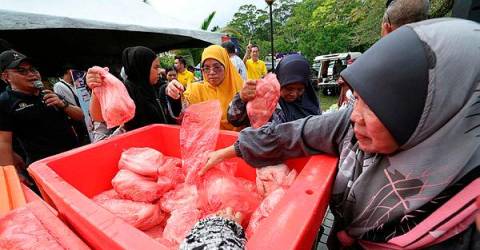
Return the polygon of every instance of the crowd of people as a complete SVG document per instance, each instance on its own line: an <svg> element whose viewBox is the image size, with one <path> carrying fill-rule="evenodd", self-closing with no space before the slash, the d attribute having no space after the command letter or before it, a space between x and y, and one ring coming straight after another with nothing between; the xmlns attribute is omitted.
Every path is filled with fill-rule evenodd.
<svg viewBox="0 0 480 250"><path fill-rule="evenodd" d="M274 70L281 87L279 101L269 123L257 129L251 128L246 106L255 97L257 81L267 74L266 64L259 58L259 46L248 44L243 61L239 56L232 41L203 49L200 65L203 79L197 79L184 58L177 55L173 66L161 70L158 57L153 50L142 46L125 48L122 54L122 80L136 107L134 118L119 127L108 129L101 114L101 105L93 91L89 109L94 125L93 142L152 124L180 124L183 110L189 105L211 100L219 100L222 111L220 129L240 132L238 139L233 145L211 153L202 173L226 159L239 156L255 168L278 164L291 158L324 153L338 157L338 169L331 195L330 208L335 217L335 224L328 245L333 249L344 247L358 248L383 244L408 233L465 188L477 181L480 174L478 99L480 76L480 24L453 18L428 20L429 0L389 0L380 26L382 38L340 73L339 83L342 88L338 103L341 107L338 111L322 114L318 98L310 80L310 65L306 58L299 54L285 56ZM35 186L24 169L32 162L88 143L88 134L85 129L84 118L70 72L74 66L67 65L51 91L38 84L42 79L31 58L15 50L9 49L0 54L1 89L0 100L0 165L15 165L23 174L26 183ZM245 237L234 210L201 221L194 227L182 244L181 249L208 249L227 244L232 249L244 249ZM428 247L435 249L473 249L479 247L479 234L471 220L449 237ZM85 77L90 90L103 85L100 71L91 67Z"/></svg>

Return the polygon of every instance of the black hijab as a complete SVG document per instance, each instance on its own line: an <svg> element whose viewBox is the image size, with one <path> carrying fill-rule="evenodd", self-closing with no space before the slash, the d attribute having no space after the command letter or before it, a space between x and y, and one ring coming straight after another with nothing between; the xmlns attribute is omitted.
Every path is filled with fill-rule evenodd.
<svg viewBox="0 0 480 250"><path fill-rule="evenodd" d="M125 49L122 54L122 62L127 78L125 82L129 95L133 100L136 106L135 115L133 119L126 123L125 127L127 130L131 130L155 123L167 123L163 110L158 100L156 92L153 86L150 84L149 79L152 62L156 59L156 55L151 49L140 46L135 47L130 47Z"/></svg>
<svg viewBox="0 0 480 250"><path fill-rule="evenodd" d="M435 63L435 58L432 53L425 53L431 50L420 41L417 34L410 28L403 28L383 38L368 50L353 64L340 74L353 90L358 93L389 131L399 145L403 145L415 131L422 115L427 95L429 76L428 71Z"/></svg>
<svg viewBox="0 0 480 250"><path fill-rule="evenodd" d="M279 99L279 103L285 116L286 122L287 122L303 118L310 115L317 115L321 114L319 103L317 96L310 81L310 70L308 61L301 55L297 54L293 54L285 57L281 60L276 69L276 74L282 88L290 84L299 82L305 84L305 93L299 98L292 102L287 102L281 98Z"/></svg>

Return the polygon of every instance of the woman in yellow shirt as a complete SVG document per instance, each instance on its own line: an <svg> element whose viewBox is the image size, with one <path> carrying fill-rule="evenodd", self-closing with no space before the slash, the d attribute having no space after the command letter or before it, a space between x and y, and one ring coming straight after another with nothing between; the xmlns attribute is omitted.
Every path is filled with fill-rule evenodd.
<svg viewBox="0 0 480 250"><path fill-rule="evenodd" d="M194 82L185 90L182 84L177 81L171 81L166 87L165 91L168 96L168 101L179 105L182 94L185 101L189 104L193 104L211 100L219 100L221 104L222 110L221 129L238 131L240 128L234 126L227 121L227 112L228 106L236 93L240 91L243 85L243 80L230 61L229 56L226 50L220 46L216 45L211 45L203 50L201 63L204 82Z"/></svg>

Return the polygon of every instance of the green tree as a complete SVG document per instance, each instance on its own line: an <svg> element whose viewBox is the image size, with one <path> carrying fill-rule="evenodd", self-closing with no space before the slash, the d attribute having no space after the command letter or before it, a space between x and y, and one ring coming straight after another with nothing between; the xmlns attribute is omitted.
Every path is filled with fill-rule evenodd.
<svg viewBox="0 0 480 250"><path fill-rule="evenodd" d="M276 52L282 52L299 51L311 60L317 55L340 52L353 51L363 52L380 39L380 29L385 7L385 0L305 0L301 1L291 0L276 0L273 6L274 32L274 44ZM245 48L249 41L258 44L261 48L261 58L270 52L270 33L269 14L266 7L259 9L254 5L248 4L240 7L226 27L221 30L238 38L241 46ZM450 15L454 0L431 0L431 8L430 13L431 17L441 17Z"/></svg>

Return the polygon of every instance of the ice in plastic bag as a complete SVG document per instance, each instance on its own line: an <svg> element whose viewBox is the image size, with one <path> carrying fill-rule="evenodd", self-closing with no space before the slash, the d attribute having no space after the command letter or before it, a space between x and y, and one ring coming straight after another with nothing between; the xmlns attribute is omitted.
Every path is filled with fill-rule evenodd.
<svg viewBox="0 0 480 250"><path fill-rule="evenodd" d="M99 72L103 80L103 85L94 88L93 90L99 101L101 108L102 116L105 121L108 129L124 124L135 116L135 106L134 102L130 97L124 84L103 68L97 66L93 66Z"/></svg>
<svg viewBox="0 0 480 250"><path fill-rule="evenodd" d="M163 234L163 238L173 243L177 246L181 243L188 233L193 227L200 218L201 216L201 211L191 206L189 206L173 211L167 221Z"/></svg>
<svg viewBox="0 0 480 250"><path fill-rule="evenodd" d="M284 188L278 188L271 193L263 200L259 206L253 213L251 217L247 228L246 233L247 238L249 238L257 231L258 227L264 219L268 217L275 207L283 197L286 191Z"/></svg>
<svg viewBox="0 0 480 250"><path fill-rule="evenodd" d="M220 170L213 169L205 174L201 191L201 209L207 214L217 212L228 207L232 208L235 212L241 212L247 220L249 217L258 206L261 200L260 196L255 192L251 192L251 188L254 186L253 182L249 185L244 184L249 181L245 179L240 180Z"/></svg>
<svg viewBox="0 0 480 250"><path fill-rule="evenodd" d="M158 170L158 177L157 184L167 187L173 188L179 184L184 182L185 178L185 175L182 168L182 163L181 159L175 157L171 157L165 156Z"/></svg>
<svg viewBox="0 0 480 250"><path fill-rule="evenodd" d="M208 153L215 149L220 127L220 120L222 115L222 111L218 100L214 100L191 105L185 110L180 132L180 139L181 153L183 162L182 165L186 173L186 183L193 184L196 180L198 176L198 171L206 164L208 157Z"/></svg>
<svg viewBox="0 0 480 250"><path fill-rule="evenodd" d="M257 80L256 90L256 94L255 98L247 103L247 112L252 128L258 128L262 126L268 122L272 115L277 105L280 94L280 85L277 78L275 74L269 72L263 79Z"/></svg>
<svg viewBox="0 0 480 250"><path fill-rule="evenodd" d="M197 188L195 185L181 184L174 189L164 194L160 201L160 205L163 211L171 213L176 210L191 206L196 207L199 201L199 193Z"/></svg>
<svg viewBox="0 0 480 250"><path fill-rule="evenodd" d="M156 178L147 177L139 175L128 170L121 169L115 176L112 180L112 185L116 192L123 198L135 201L148 202L152 202L160 198L167 191L172 188L168 186L163 186L158 184Z"/></svg>
<svg viewBox="0 0 480 250"><path fill-rule="evenodd" d="M118 165L119 169L126 169L140 175L153 177L157 176L158 169L163 162L163 154L156 150L151 148L137 148L133 147L128 149L122 153L120 160Z"/></svg>
<svg viewBox="0 0 480 250"><path fill-rule="evenodd" d="M119 217L131 225L139 229L143 230L147 230L162 223L165 218L165 214L161 210L159 204L153 204L142 202L137 202L129 200L121 199L116 198L115 193L111 189L94 197L93 200L98 204L115 215Z"/></svg>
<svg viewBox="0 0 480 250"><path fill-rule="evenodd" d="M11 211L0 219L0 249L63 249L63 248L28 208L22 207Z"/></svg>
<svg viewBox="0 0 480 250"><path fill-rule="evenodd" d="M256 184L258 193L265 197L278 188L283 187L288 188L294 181L297 175L297 173L295 169L290 170L288 166L284 164L275 165L259 168L256 169Z"/></svg>

